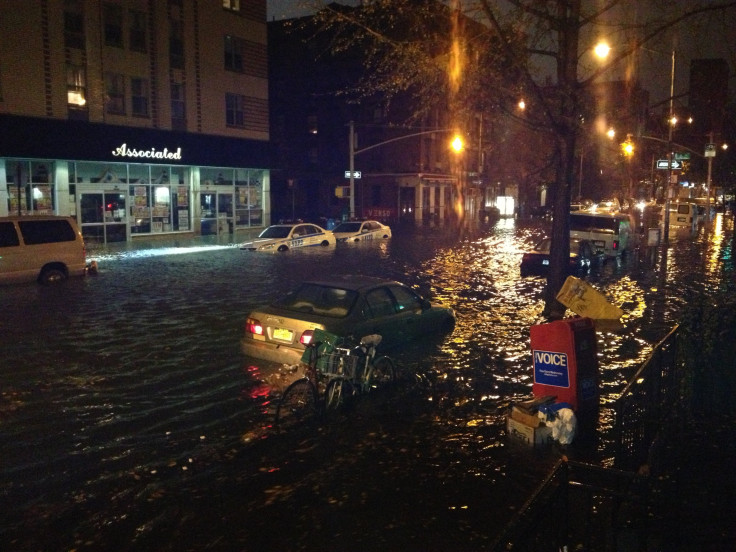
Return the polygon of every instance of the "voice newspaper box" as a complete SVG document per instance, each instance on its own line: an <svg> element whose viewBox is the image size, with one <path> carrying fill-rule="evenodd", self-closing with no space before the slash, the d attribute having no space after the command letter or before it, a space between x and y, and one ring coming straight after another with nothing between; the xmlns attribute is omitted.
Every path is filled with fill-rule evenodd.
<svg viewBox="0 0 736 552"><path fill-rule="evenodd" d="M599 377L597 357L596 335L593 320L589 318L576 317L530 327L530 334L534 368L533 395L539 397L552 395L556 397L556 401L569 403L575 411L597 409L599 396Z"/></svg>

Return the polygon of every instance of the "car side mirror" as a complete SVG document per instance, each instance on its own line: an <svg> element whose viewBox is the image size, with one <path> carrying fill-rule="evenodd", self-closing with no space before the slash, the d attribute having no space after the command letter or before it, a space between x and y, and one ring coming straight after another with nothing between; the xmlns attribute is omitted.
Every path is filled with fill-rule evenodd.
<svg viewBox="0 0 736 552"><path fill-rule="evenodd" d="M426 299L422 299L421 302L421 306L422 310L426 310L430 308L431 308L431 303L430 301Z"/></svg>

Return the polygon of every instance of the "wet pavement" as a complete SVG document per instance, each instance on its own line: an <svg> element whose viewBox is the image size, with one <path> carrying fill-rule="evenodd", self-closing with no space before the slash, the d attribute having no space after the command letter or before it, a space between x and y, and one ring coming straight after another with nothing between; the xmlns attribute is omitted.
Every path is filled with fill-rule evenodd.
<svg viewBox="0 0 736 552"><path fill-rule="evenodd" d="M100 274L53 289L31 285L0 289L0 343L4 357L0 373L0 539L14 550L478 550L488 546L559 456L553 451L532 451L508 442L502 423L507 406L531 391L529 326L541 322L543 279L518 277L521 253L545 231L544 223L501 220L495 227L461 234L439 230L395 232L392 241L264 256L238 250L237 245L208 238L90 249ZM316 427L276 435L271 426L274 399L294 374L285 367L242 357L238 347L248 310L291 288L297 281L327 272L378 275L403 281L456 309L459 324L447 341L428 341L395 353L402 379L395 388L357 404L354 410ZM603 462L610 457L611 403L656 342L678 321L684 306L734 289L732 220L719 219L712 233L672 244L665 273L642 252L587 278L624 310L623 328L599 333L599 361L603 383L598 443L588 454Z"/></svg>

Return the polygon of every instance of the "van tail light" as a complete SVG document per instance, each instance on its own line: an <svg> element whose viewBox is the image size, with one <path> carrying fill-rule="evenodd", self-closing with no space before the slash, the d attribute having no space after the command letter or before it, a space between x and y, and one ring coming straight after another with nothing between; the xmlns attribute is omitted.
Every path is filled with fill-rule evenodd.
<svg viewBox="0 0 736 552"><path fill-rule="evenodd" d="M619 246L619 242L616 240L614 240L612 246L613 251L618 250Z"/></svg>
<svg viewBox="0 0 736 552"><path fill-rule="evenodd" d="M313 336L313 330L306 330L301 334L300 339L300 343L305 346L309 345L311 343Z"/></svg>
<svg viewBox="0 0 736 552"><path fill-rule="evenodd" d="M252 318L248 318L246 322L246 333L250 333L258 335L263 335L263 327L259 320Z"/></svg>

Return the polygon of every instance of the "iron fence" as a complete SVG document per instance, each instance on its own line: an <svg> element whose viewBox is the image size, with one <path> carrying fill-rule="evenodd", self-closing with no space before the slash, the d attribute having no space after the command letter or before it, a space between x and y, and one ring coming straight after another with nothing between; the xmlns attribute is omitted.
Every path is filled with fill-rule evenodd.
<svg viewBox="0 0 736 552"><path fill-rule="evenodd" d="M665 427L672 427L672 414L683 400L683 369L678 347L679 326L675 326L657 345L626 386L616 402L614 431L615 455L612 468L579 462L561 460L524 505L491 548L495 552L508 551L553 552L581 550L615 551L625 549L639 549L646 540L650 485L647 468L652 447Z"/></svg>

